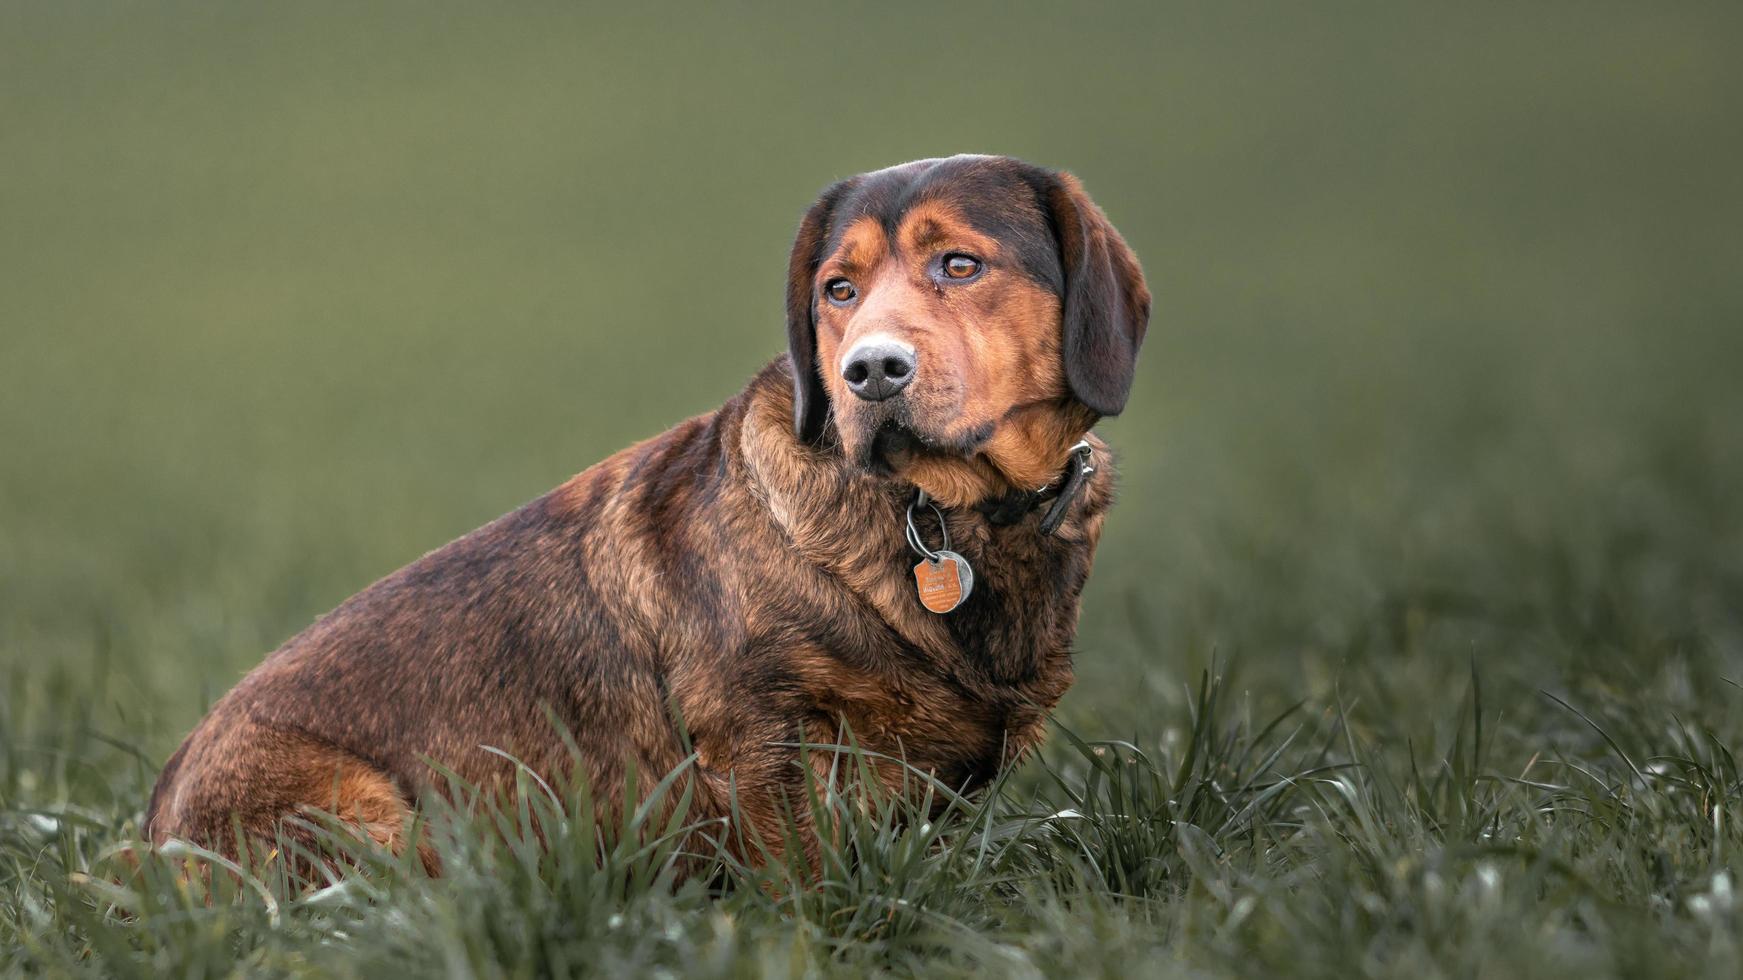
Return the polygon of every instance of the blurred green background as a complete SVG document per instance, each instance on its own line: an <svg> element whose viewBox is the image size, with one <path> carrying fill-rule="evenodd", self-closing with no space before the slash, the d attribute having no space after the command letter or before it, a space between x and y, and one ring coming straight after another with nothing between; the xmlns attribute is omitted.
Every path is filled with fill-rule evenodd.
<svg viewBox="0 0 1743 980"><path fill-rule="evenodd" d="M1476 660L1496 678L1498 704L1591 677L1675 686L1679 657L1743 662L1743 436L1743 125L1743 6L1652 4L613 5L54 3L6 3L0 13L0 677L0 735L44 763L12 763L10 793L42 794L44 774L108 736L142 752L134 794L214 696L287 636L376 577L526 500L613 451L720 403L780 349L785 254L800 213L827 182L908 159L965 151L1008 153L1076 172L1143 258L1157 306L1130 411L1102 428L1122 455L1123 502L1112 518L1082 620L1080 678L1061 716L1094 736L1160 729L1198 669L1220 660L1263 702L1362 690L1406 732Z"/></svg>

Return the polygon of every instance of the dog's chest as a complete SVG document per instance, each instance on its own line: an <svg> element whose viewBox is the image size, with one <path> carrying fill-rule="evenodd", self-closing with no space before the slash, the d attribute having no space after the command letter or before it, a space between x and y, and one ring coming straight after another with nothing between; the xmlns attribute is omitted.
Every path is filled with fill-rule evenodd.
<svg viewBox="0 0 1743 980"><path fill-rule="evenodd" d="M976 585L964 603L943 615L925 611L915 590L910 558L894 557L888 574L907 606L892 616L865 608L855 630L812 633L813 646L797 660L809 713L822 729L843 723L861 745L930 770L956 787L982 784L1042 737L1046 715L1072 683L1070 648L1088 548L1061 544L1027 551L1019 561L977 545L964 556L976 565Z"/></svg>

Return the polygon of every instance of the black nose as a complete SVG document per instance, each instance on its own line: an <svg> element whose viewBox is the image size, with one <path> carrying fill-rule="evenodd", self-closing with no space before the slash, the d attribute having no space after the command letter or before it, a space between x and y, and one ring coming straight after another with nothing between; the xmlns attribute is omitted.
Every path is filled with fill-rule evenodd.
<svg viewBox="0 0 1743 980"><path fill-rule="evenodd" d="M916 367L914 353L902 345L886 342L856 346L845 359L842 375L855 395L869 401L881 401L900 393L913 379Z"/></svg>

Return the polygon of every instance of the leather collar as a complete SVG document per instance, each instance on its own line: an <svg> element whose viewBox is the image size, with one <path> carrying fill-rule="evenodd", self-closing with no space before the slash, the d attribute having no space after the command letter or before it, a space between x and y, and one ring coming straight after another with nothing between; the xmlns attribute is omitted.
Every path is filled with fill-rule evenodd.
<svg viewBox="0 0 1743 980"><path fill-rule="evenodd" d="M1040 531L1045 536L1051 536L1062 523L1071 506L1095 471L1092 446L1086 441L1080 441L1071 448L1066 466L1059 478L1036 490L1013 492L977 505L976 509L986 517L990 523L1001 526L1015 524L1048 502L1053 502L1040 522Z"/></svg>

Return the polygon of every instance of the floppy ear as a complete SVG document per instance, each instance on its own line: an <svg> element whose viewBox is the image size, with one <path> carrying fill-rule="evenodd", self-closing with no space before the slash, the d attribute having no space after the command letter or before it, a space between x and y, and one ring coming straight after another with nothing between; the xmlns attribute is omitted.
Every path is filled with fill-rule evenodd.
<svg viewBox="0 0 1743 980"><path fill-rule="evenodd" d="M1074 396L1100 416L1118 416L1125 404L1133 381L1137 355L1147 329L1151 300L1139 263L1125 241L1073 176L1062 171L1054 174L1045 195L1057 235L1064 277L1062 305L1064 360L1067 380Z"/></svg>
<svg viewBox="0 0 1743 980"><path fill-rule="evenodd" d="M802 442L815 442L821 435L829 416L829 403L816 360L814 280L827 243L831 219L836 204L847 186L846 181L827 188L802 219L790 256L786 295L787 328L792 377L795 433Z"/></svg>

